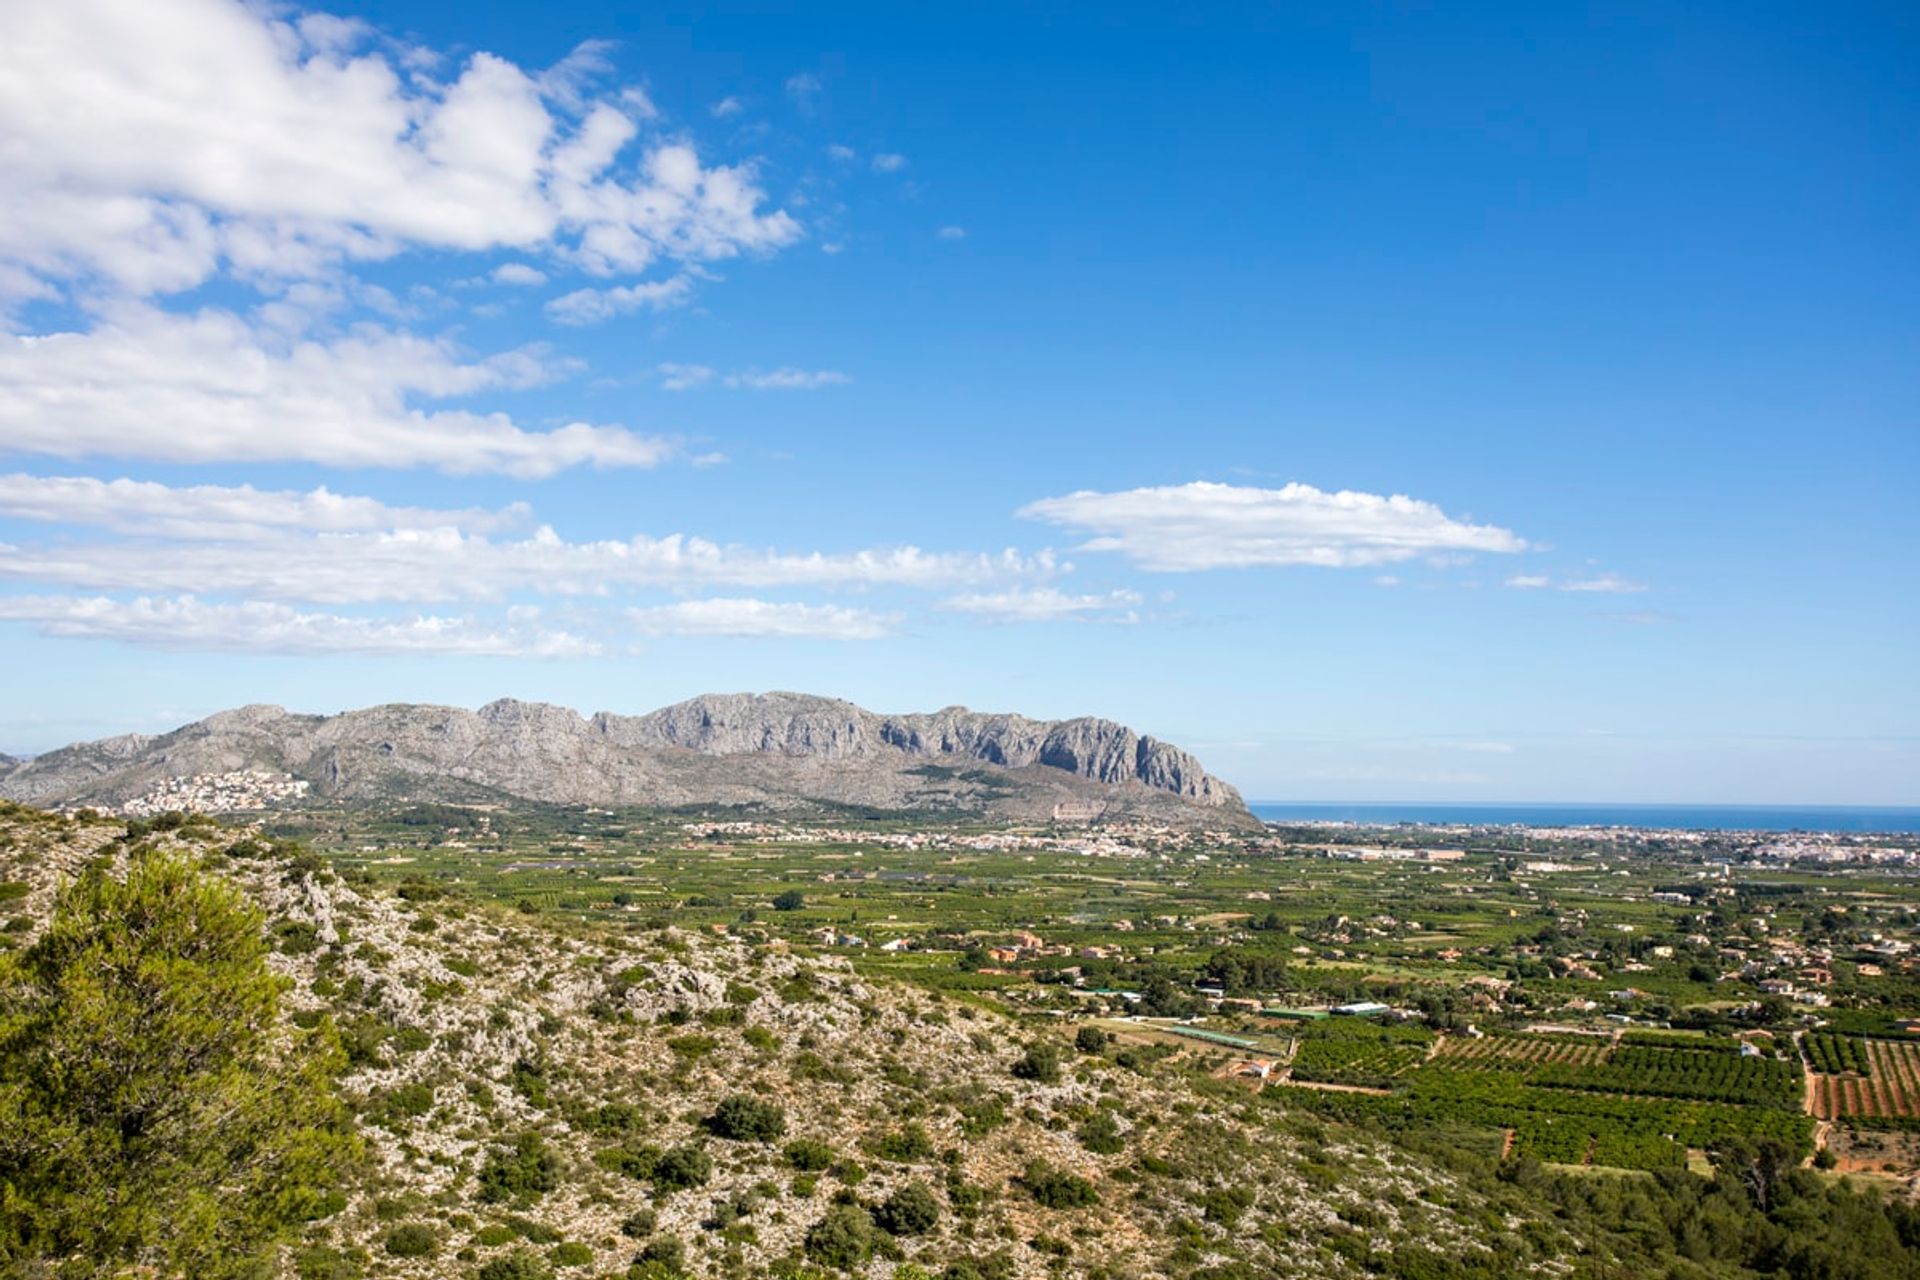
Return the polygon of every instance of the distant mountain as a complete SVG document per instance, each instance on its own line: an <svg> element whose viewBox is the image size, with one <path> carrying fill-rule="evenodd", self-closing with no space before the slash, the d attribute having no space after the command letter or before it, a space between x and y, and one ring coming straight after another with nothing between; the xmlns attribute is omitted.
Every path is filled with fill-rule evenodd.
<svg viewBox="0 0 1920 1280"><path fill-rule="evenodd" d="M1051 722L953 707L927 714L880 715L841 700L792 693L705 695L636 718L602 712L586 718L564 707L502 699L475 710L399 703L320 717L257 704L221 713L162 735L124 735L0 764L0 797L38 804L124 804L174 779L248 771L280 772L310 783L312 799L347 804L404 799L516 798L547 803L651 806L722 805L779 809L825 804L872 810L963 813L1013 821L1091 815L1159 818L1188 824L1253 825L1240 795L1179 748L1096 717Z"/></svg>

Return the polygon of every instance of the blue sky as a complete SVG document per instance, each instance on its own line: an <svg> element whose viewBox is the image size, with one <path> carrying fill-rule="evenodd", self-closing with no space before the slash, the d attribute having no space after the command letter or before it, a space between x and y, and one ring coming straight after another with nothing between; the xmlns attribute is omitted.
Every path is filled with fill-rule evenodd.
<svg viewBox="0 0 1920 1280"><path fill-rule="evenodd" d="M1104 714L1188 746L1253 798L1920 803L1920 515L1920 15L1910 6L1206 6L1204 19L1115 6L672 6L354 4L266 10L203 0L26 0L0 66L0 606L0 749L22 753L259 701L321 712L398 699L475 705L502 694L633 713L706 690L794 688L899 711L957 704L1043 716Z"/></svg>

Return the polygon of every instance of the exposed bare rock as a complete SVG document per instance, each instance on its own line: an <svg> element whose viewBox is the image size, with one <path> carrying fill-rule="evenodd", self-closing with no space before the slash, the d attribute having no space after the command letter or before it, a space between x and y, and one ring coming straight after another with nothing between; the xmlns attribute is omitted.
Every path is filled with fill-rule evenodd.
<svg viewBox="0 0 1920 1280"><path fill-rule="evenodd" d="M1088 718L1051 722L952 707L928 714L880 715L841 700L792 693L706 695L635 718L601 711L587 719L566 708L502 698L477 710L398 703L322 717L258 705L237 708L159 736L129 735L70 747L0 768L0 796L38 804L125 804L171 779L256 769L308 782L316 799L344 803L401 798L450 798L478 792L548 803L657 806L724 805L781 809L807 805L835 805L887 811L969 813L1000 820L1038 820L1066 810L1230 827L1252 824L1239 794L1185 751L1108 720Z"/></svg>

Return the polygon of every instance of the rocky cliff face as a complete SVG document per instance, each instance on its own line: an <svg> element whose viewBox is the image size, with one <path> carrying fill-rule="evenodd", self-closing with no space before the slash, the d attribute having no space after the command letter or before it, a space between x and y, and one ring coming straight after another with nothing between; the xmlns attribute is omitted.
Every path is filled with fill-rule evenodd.
<svg viewBox="0 0 1920 1280"><path fill-rule="evenodd" d="M475 710L398 703L322 718L259 705L224 712L161 736L132 735L74 746L0 768L0 796L38 803L122 803L171 778L245 770L283 772L311 783L316 796L344 801L442 796L478 789L542 802L647 805L727 804L777 807L819 802L891 810L958 810L1024 821L1049 816L1058 808L1231 825L1251 823L1239 795L1184 751L1110 721L1088 718L1051 722L951 708L927 714L881 716L844 701L793 693L706 695L635 718L601 712L589 718L553 705L500 700Z"/></svg>

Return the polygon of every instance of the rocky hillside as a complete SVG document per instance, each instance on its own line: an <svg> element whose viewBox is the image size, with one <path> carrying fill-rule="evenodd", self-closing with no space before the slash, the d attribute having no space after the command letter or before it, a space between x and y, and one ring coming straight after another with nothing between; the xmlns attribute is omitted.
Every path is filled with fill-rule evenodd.
<svg viewBox="0 0 1920 1280"><path fill-rule="evenodd" d="M779 693L704 696L642 716L582 715L553 705L500 700L476 710L398 703L328 716L297 715L276 707L249 705L157 736L129 735L64 748L25 762L0 763L0 796L31 804L122 804L175 779L247 770L282 773L307 782L318 799L450 798L481 792L552 803L669 806L716 804L786 808L809 803L882 810L970 812L997 819L1042 820L1060 812L1144 817L1224 826L1252 824L1240 796L1185 751L1110 721L1088 718L1052 722L952 708L928 714L879 715L840 700Z"/></svg>
<svg viewBox="0 0 1920 1280"><path fill-rule="evenodd" d="M337 1028L345 1049L336 1084L355 1111L365 1153L338 1201L283 1253L279 1276L344 1280L377 1277L727 1277L863 1275L878 1280L1199 1277L1422 1275L1553 1273L1575 1245L1545 1221L1525 1231L1451 1176L1351 1130L1280 1108L1179 1059L1088 1044L1058 1020L1021 1024L962 999L866 982L840 960L796 956L742 928L730 936L699 935L627 915L585 925L493 907L431 882L346 882L316 857L199 822L168 829L0 809L0 950L24 947L45 927L59 881L95 858L120 866L149 850L185 850L262 906L290 1024Z"/></svg>

